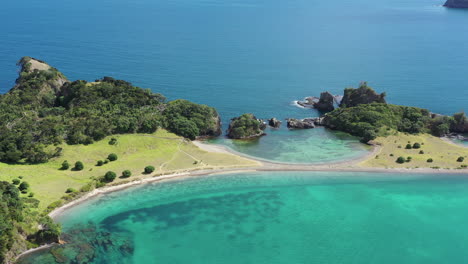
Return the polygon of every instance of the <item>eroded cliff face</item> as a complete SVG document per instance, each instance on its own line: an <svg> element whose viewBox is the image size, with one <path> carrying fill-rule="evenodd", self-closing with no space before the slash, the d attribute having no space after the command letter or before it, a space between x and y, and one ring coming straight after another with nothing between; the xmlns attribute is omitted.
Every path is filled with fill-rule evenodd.
<svg viewBox="0 0 468 264"><path fill-rule="evenodd" d="M447 0L444 6L452 8L468 8L468 0Z"/></svg>

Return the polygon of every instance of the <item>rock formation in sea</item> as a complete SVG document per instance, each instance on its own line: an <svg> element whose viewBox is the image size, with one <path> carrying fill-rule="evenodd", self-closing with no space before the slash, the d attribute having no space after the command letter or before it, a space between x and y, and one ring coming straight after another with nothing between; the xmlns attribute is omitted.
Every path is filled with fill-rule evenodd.
<svg viewBox="0 0 468 264"><path fill-rule="evenodd" d="M314 118L297 119L293 118L288 118L287 121L287 127L291 129L308 129L315 128L315 123L316 119Z"/></svg>
<svg viewBox="0 0 468 264"><path fill-rule="evenodd" d="M335 99L333 95L327 91L328 92L323 92L321 93L319 101L315 103L314 103L313 107L322 112L329 112L334 110L334 101Z"/></svg>
<svg viewBox="0 0 468 264"><path fill-rule="evenodd" d="M279 128L281 126L282 122L275 118L272 118L268 120L268 122L269 126L275 128Z"/></svg>
<svg viewBox="0 0 468 264"><path fill-rule="evenodd" d="M444 5L445 7L456 8L468 8L468 0L447 0L445 4Z"/></svg>
<svg viewBox="0 0 468 264"><path fill-rule="evenodd" d="M232 139L246 139L257 138L266 134L262 131L266 128L266 124L261 120L256 118L253 114L248 113L232 119L227 131L227 136Z"/></svg>
<svg viewBox="0 0 468 264"><path fill-rule="evenodd" d="M375 92L372 88L367 85L367 82L362 82L358 89L352 88L347 88L345 89L343 98L341 102L340 107L352 107L356 106L360 104L381 103L386 103L385 97L386 95L385 93L379 94Z"/></svg>

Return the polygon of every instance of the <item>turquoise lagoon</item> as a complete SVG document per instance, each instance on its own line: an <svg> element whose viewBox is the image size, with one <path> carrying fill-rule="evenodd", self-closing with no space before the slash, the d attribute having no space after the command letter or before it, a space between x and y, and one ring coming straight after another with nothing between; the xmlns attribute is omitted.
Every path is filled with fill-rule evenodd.
<svg viewBox="0 0 468 264"><path fill-rule="evenodd" d="M114 263L202 263L206 264L231 263L401 263L466 263L468 259L468 175L429 175L320 172L277 172L203 176L139 186L95 198L72 208L58 218L63 225L65 236L71 243L27 256L20 263Z"/></svg>

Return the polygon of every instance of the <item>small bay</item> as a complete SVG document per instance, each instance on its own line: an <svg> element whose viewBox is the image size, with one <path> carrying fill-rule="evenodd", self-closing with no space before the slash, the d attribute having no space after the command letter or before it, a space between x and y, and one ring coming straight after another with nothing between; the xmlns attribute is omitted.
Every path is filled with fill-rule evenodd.
<svg viewBox="0 0 468 264"><path fill-rule="evenodd" d="M468 181L467 176L358 173L319 172L296 173L290 172L273 173L254 173L206 176L153 184L132 188L93 199L74 207L58 218L63 225L68 244L26 256L20 263L73 263L70 259L98 263L348 263L442 263L448 259L455 263L467 262L468 229L465 224L468 218L466 209Z"/></svg>

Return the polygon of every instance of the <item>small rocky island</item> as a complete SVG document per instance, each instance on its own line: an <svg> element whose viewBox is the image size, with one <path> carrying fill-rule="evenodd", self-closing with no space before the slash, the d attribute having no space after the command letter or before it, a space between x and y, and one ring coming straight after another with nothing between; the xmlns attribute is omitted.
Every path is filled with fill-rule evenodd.
<svg viewBox="0 0 468 264"><path fill-rule="evenodd" d="M264 131L266 128L266 124L261 120L256 118L253 114L247 113L235 118L231 119L231 122L227 131L227 137L234 139L251 139L259 137L265 135Z"/></svg>
<svg viewBox="0 0 468 264"><path fill-rule="evenodd" d="M454 8L468 8L468 0L447 0L445 4L444 5L445 7Z"/></svg>

